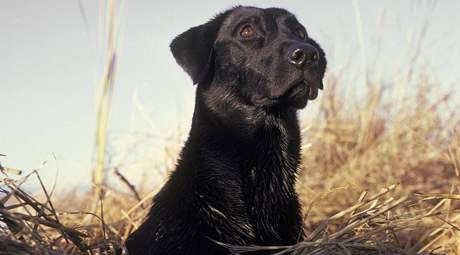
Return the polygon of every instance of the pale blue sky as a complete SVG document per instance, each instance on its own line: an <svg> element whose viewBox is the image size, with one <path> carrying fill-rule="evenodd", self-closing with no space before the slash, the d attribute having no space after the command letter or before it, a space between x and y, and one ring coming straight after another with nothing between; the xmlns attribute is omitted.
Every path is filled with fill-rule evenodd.
<svg viewBox="0 0 460 255"><path fill-rule="evenodd" d="M7 154L8 158L0 158L2 164L28 171L40 167L43 161L50 160L41 170L46 179L53 180L56 170L52 154L56 155L59 168L59 181L61 186L70 186L89 175L93 152L95 119L95 100L103 63L104 50L101 46L101 29L99 25L100 1L78 0L0 0L0 153ZM177 128L191 119L194 89L188 77L176 64L169 51L168 45L172 38L192 26L203 23L218 12L237 4L265 7L283 7L296 14L308 31L325 49L329 62L329 71L340 70L346 65L356 65L357 74L361 59L352 0L322 1L293 0L289 1L160 1L126 0L118 11L121 36L119 42L120 57L117 72L109 130L111 134L111 146L115 149L134 142L123 140L135 131L153 133L161 138L150 144L159 148L163 145L163 137L173 134ZM420 31L423 19L429 16L430 24L421 52L420 65L428 67L445 85L459 81L460 33L458 26L460 22L460 1L451 0L439 1L434 5L429 1L362 1L357 1L362 19L363 36L368 62L380 70L391 80L392 73L408 63L413 47L410 43L411 36ZM377 41L381 44L380 55L376 57L378 46ZM130 175L139 175L139 170ZM379 25L380 16L384 22Z"/></svg>

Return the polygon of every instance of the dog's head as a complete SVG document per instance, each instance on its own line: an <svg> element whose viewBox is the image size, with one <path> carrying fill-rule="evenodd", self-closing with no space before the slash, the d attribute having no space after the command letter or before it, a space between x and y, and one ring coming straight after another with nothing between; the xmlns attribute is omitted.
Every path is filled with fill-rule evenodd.
<svg viewBox="0 0 460 255"><path fill-rule="evenodd" d="M275 107L293 107L297 109L304 108L308 100L314 100L318 94L318 90L323 88L322 81L326 66L325 54L318 44L308 36L306 29L299 22L294 15L285 10L276 8L263 9L252 7L235 7L217 16L206 24L194 27L175 38L171 44L171 50L176 60L191 77L194 83L205 87L213 93L207 93L214 97L220 97L231 98L248 107L267 109Z"/></svg>

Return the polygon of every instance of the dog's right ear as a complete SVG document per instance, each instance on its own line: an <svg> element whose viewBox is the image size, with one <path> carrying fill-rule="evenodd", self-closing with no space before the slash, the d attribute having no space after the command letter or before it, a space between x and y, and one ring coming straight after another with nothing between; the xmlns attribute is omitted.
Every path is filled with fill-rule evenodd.
<svg viewBox="0 0 460 255"><path fill-rule="evenodd" d="M174 57L179 65L189 74L193 81L193 84L198 84L209 79L212 74L213 50L214 43L220 28L228 12L220 14L208 22L202 25L190 28L190 29L176 37L170 45L170 48Z"/></svg>

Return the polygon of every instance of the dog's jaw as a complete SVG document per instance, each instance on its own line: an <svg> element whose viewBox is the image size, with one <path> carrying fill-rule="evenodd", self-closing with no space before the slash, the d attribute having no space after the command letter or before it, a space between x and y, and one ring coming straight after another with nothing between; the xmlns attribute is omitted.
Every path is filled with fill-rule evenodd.
<svg viewBox="0 0 460 255"><path fill-rule="evenodd" d="M298 81L287 87L289 88L280 95L270 96L266 96L256 95L252 96L251 100L254 105L258 107L267 108L271 108L276 107L280 108L285 107L293 107L296 109L304 109L308 102L314 100L318 97L319 93L319 89L322 89L322 83L318 83L320 86L303 79Z"/></svg>

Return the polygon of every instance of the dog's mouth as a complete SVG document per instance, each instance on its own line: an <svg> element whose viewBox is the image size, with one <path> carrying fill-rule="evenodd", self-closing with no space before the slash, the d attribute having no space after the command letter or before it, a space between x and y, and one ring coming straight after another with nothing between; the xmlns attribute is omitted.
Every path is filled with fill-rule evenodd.
<svg viewBox="0 0 460 255"><path fill-rule="evenodd" d="M309 100L313 100L317 98L318 97L319 89L318 87L314 86L307 81L305 80L301 80L291 87L285 94L288 98L294 98L292 99L299 98L305 98L305 97Z"/></svg>
<svg viewBox="0 0 460 255"><path fill-rule="evenodd" d="M300 109L304 108L307 104L309 100L313 100L317 98L319 93L320 86L316 86L316 85L306 80L301 80L293 84L282 96L282 101L286 102L289 105L295 108Z"/></svg>
<svg viewBox="0 0 460 255"><path fill-rule="evenodd" d="M306 106L308 100L313 100L318 97L319 91L323 89L323 85L321 80L318 82L311 82L305 79L301 79L292 83L284 91L280 91L274 95L268 96L263 96L259 95L252 98L253 103L259 106L268 107L276 105L280 103L289 105L294 107L300 109Z"/></svg>

